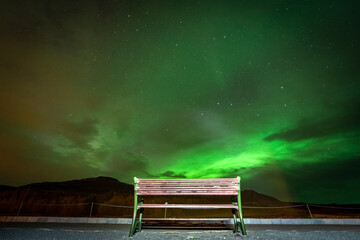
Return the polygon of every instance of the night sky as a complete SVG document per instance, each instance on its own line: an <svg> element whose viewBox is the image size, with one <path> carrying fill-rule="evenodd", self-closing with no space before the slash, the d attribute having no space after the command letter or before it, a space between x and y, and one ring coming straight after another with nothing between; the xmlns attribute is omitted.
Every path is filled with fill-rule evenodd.
<svg viewBox="0 0 360 240"><path fill-rule="evenodd" d="M130 184L133 177L152 178L164 177L191 178L242 177L242 186L287 201L301 201L319 203L360 203L360 17L358 1L115 1L45 1L1 1L0 13L0 184L16 186L41 181L60 181L100 176L109 176Z"/></svg>

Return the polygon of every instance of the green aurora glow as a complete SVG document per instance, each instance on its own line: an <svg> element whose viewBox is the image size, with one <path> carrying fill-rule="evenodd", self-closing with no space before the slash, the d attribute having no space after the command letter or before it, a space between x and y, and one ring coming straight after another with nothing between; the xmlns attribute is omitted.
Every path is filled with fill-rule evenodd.
<svg viewBox="0 0 360 240"><path fill-rule="evenodd" d="M132 177L174 177L179 178L233 177L242 176L242 186L286 200L314 202L360 203L359 155L360 129L359 125L360 87L360 37L359 4L351 1L223 1L5 1L0 12L1 53L0 58L0 183L16 185L39 181L56 181L103 175L114 177L124 182L131 182Z"/></svg>

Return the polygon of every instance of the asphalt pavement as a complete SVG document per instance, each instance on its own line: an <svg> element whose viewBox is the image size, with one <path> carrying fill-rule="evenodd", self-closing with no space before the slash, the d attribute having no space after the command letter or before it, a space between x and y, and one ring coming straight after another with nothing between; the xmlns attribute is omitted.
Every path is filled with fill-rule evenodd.
<svg viewBox="0 0 360 240"><path fill-rule="evenodd" d="M136 233L133 237L128 238L129 225L113 224L66 224L44 223L0 223L0 240L23 240L27 239L36 240L75 240L122 239L147 239L151 240L184 239L238 239L257 240L261 239L268 240L274 239L286 240L290 239L343 240L360 239L360 226L356 225L267 225L246 225L247 229L248 235L234 234L230 228L223 227L223 229L203 228L186 229L168 228L163 228L159 229L154 226L147 227L141 232Z"/></svg>

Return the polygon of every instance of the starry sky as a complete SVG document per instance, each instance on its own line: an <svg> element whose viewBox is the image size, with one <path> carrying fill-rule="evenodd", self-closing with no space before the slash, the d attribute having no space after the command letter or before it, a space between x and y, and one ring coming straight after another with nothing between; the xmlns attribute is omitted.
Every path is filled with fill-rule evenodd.
<svg viewBox="0 0 360 240"><path fill-rule="evenodd" d="M285 201L300 201L318 203L360 203L360 113L360 30L359 3L355 1L177 1L69 1L2 1L0 15L0 184L16 186L41 181L59 181L107 175L129 184L134 176L145 178L195 178L242 177L242 187L273 196Z"/></svg>

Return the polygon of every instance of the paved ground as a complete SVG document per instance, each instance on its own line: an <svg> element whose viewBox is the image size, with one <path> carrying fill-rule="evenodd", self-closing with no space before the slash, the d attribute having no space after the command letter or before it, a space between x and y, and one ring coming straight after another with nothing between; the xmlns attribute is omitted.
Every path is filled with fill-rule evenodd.
<svg viewBox="0 0 360 240"><path fill-rule="evenodd" d="M234 234L230 229L220 230L198 229L189 229L185 230L175 229L145 229L141 232L136 234L131 238L128 237L128 233L129 225L113 225L105 224L100 225L94 224L49 224L37 223L33 224L25 223L0 223L0 240L23 240L27 239L42 240L58 240L62 239L71 240L78 240L107 239L111 240L128 239L143 239L156 240L179 239L236 239L257 240L262 239L266 240L277 239L283 240L294 239L339 240L343 239L345 240L356 239L360 240L360 226L348 226L344 225L326 226L303 226L269 225L247 225L248 235L243 237L241 234Z"/></svg>

